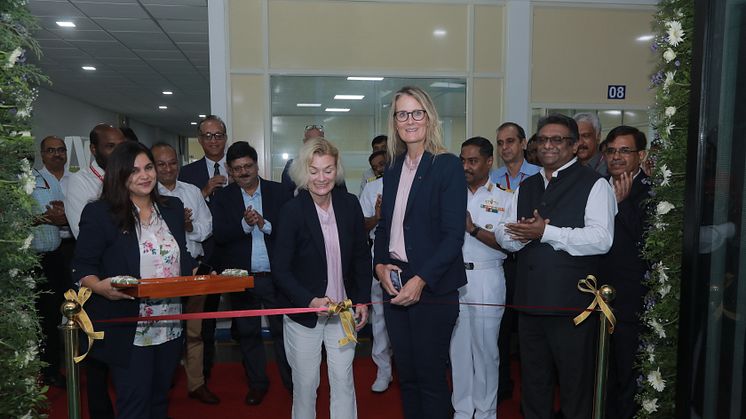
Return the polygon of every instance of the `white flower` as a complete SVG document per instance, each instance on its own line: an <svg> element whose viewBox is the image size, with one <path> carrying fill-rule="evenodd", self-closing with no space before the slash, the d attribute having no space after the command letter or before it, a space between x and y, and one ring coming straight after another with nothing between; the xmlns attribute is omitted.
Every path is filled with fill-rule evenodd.
<svg viewBox="0 0 746 419"><path fill-rule="evenodd" d="M33 234L29 234L29 236L24 240L22 246L18 249L22 251L23 251L28 249L30 246L33 239Z"/></svg>
<svg viewBox="0 0 746 419"><path fill-rule="evenodd" d="M668 225L668 224L663 222L657 221L654 225L655 228L659 230L665 230Z"/></svg>
<svg viewBox="0 0 746 419"><path fill-rule="evenodd" d="M660 284L664 284L668 279L668 275L667 277L666 270L669 269L662 264L663 263L659 263L655 265L655 269L658 275Z"/></svg>
<svg viewBox="0 0 746 419"><path fill-rule="evenodd" d="M25 108L18 111L17 110L16 117L19 118L25 118L30 116L30 110L29 108Z"/></svg>
<svg viewBox="0 0 746 419"><path fill-rule="evenodd" d="M662 339L666 337L665 329L664 328L657 320L654 319L649 322L650 327L654 330L653 331L658 335L658 337Z"/></svg>
<svg viewBox="0 0 746 419"><path fill-rule="evenodd" d="M667 167L667 165L663 164L660 168L661 174L663 178L660 184L662 186L667 186L670 184L670 180L672 173Z"/></svg>
<svg viewBox="0 0 746 419"><path fill-rule="evenodd" d="M650 363L654 363L655 361L655 346L653 345L646 345L645 347L645 351L648 356L648 359Z"/></svg>
<svg viewBox="0 0 746 419"><path fill-rule="evenodd" d="M657 215L664 215L671 211L671 210L675 208L676 207L672 204L666 201L663 201L657 204L656 211Z"/></svg>
<svg viewBox="0 0 746 419"><path fill-rule="evenodd" d="M29 289L35 289L36 285L34 278L30 277L26 277L25 279L24 277L24 282Z"/></svg>
<svg viewBox="0 0 746 419"><path fill-rule="evenodd" d="M10 277L11 278L12 278L18 275L19 271L19 269L15 268L13 268L9 270L8 273Z"/></svg>
<svg viewBox="0 0 746 419"><path fill-rule="evenodd" d="M23 50L19 47L18 47L8 55L7 61L5 64L5 68L12 68L16 63L19 57L23 54Z"/></svg>
<svg viewBox="0 0 746 419"><path fill-rule="evenodd" d="M676 54L671 48L669 48L663 53L663 57L666 63L669 63L675 59L677 55Z"/></svg>
<svg viewBox="0 0 746 419"><path fill-rule="evenodd" d="M19 175L19 180L26 194L31 195L35 188L36 184L36 180L32 175L24 173L25 174Z"/></svg>
<svg viewBox="0 0 746 419"><path fill-rule="evenodd" d="M23 416L19 419L32 419L33 417L31 413L31 411L28 412Z"/></svg>
<svg viewBox="0 0 746 419"><path fill-rule="evenodd" d="M670 86L674 81L675 71L672 72L671 71L667 72L666 71L663 87L666 90L668 90ZM670 134L670 130L666 132Z"/></svg>
<svg viewBox="0 0 746 419"><path fill-rule="evenodd" d="M673 106L668 106L670 107L666 107L664 113L665 111L665 116L669 117L669 118L675 115L677 110L677 108Z"/></svg>
<svg viewBox="0 0 746 419"><path fill-rule="evenodd" d="M30 163L27 158L23 158L20 162L21 170L24 173L31 173L31 168Z"/></svg>
<svg viewBox="0 0 746 419"><path fill-rule="evenodd" d="M671 291L671 286L672 285L668 284L660 287L658 290L659 295L663 298Z"/></svg>
<svg viewBox="0 0 746 419"><path fill-rule="evenodd" d="M674 124L670 123L665 127L665 130L666 134L670 136L671 133L675 126Z"/></svg>
<svg viewBox="0 0 746 419"><path fill-rule="evenodd" d="M681 42L683 41L684 36L684 32L681 25L680 21L672 21L670 22L666 22L665 25L667 28L668 40L669 44L675 47Z"/></svg>
<svg viewBox="0 0 746 419"><path fill-rule="evenodd" d="M659 368L654 371L649 372L647 376L647 381L656 391L660 392L665 389L665 380L663 379Z"/></svg>
<svg viewBox="0 0 746 419"><path fill-rule="evenodd" d="M643 400L642 404L642 408L648 413L652 413L657 411L658 407L657 402L657 398L655 399L647 399Z"/></svg>

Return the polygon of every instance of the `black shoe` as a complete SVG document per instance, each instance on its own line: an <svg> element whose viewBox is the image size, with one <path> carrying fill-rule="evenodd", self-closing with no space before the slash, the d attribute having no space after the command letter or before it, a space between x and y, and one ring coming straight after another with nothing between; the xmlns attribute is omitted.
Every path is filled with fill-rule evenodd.
<svg viewBox="0 0 746 419"><path fill-rule="evenodd" d="M263 400L268 390L260 390L250 389L247 394L245 398L245 403L248 405L259 405Z"/></svg>

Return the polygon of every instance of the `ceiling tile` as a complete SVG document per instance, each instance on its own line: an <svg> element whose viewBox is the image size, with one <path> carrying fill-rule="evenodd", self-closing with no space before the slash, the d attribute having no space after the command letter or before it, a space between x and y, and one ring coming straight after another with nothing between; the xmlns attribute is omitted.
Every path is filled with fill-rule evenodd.
<svg viewBox="0 0 746 419"><path fill-rule="evenodd" d="M119 3L97 2L80 2L76 1L75 4L84 14L91 18L104 17L133 18L149 18L143 7L136 3L127 4Z"/></svg>
<svg viewBox="0 0 746 419"><path fill-rule="evenodd" d="M157 24L153 20L149 19L104 18L96 18L95 21L107 31L116 32L122 31L125 32L159 32L161 31Z"/></svg>
<svg viewBox="0 0 746 419"><path fill-rule="evenodd" d="M42 39L38 41L40 46L43 52L48 49L56 49L63 48L67 49L72 48L72 44L64 40L58 39Z"/></svg>
<svg viewBox="0 0 746 419"><path fill-rule="evenodd" d="M184 54L177 50L170 49L162 50L150 50L136 49L134 52L144 59L151 60L174 60L185 61L185 57Z"/></svg>
<svg viewBox="0 0 746 419"><path fill-rule="evenodd" d="M172 32L168 35L176 42L208 42L209 38L207 33L194 33L176 32Z"/></svg>
<svg viewBox="0 0 746 419"><path fill-rule="evenodd" d="M207 0L140 0L142 4L149 5L181 5L200 6L207 7Z"/></svg>
<svg viewBox="0 0 746 419"><path fill-rule="evenodd" d="M47 29L61 30L70 32L78 30L99 30L100 28L91 20L85 17L78 17L66 19L56 16L50 16L46 17L41 17L37 18L37 22L40 27ZM76 26L75 28L63 28L57 25L56 21L68 20L73 22Z"/></svg>
<svg viewBox="0 0 746 419"><path fill-rule="evenodd" d="M53 29L48 31L55 34L60 38L70 40L104 41L115 41L106 31L100 30L76 30L72 31L61 29Z"/></svg>
<svg viewBox="0 0 746 419"><path fill-rule="evenodd" d="M77 8L68 2L45 1L39 0L32 0L34 1L29 1L27 5L29 10L33 15L38 17L45 16L59 17L60 19L65 18L79 17L84 15Z"/></svg>
<svg viewBox="0 0 746 419"><path fill-rule="evenodd" d="M134 50L137 49L173 49L173 42L171 42L165 34L157 32L113 32L112 35L118 39L118 40Z"/></svg>
<svg viewBox="0 0 746 419"><path fill-rule="evenodd" d="M172 20L162 20L159 22L167 33L195 33L208 34L208 25L207 21Z"/></svg>
<svg viewBox="0 0 746 419"><path fill-rule="evenodd" d="M208 12L207 7L176 5L146 5L147 10L156 18L165 22L172 19L182 20L201 21L207 22L208 18Z"/></svg>

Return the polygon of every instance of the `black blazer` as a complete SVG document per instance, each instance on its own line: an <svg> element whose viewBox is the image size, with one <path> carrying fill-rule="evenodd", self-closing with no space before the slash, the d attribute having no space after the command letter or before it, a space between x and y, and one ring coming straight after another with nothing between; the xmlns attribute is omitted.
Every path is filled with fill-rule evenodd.
<svg viewBox="0 0 746 419"><path fill-rule="evenodd" d="M211 176L206 167L205 157L204 157L181 168L179 174L179 180L192 184L201 189L206 186ZM227 176L227 173L223 173L224 176Z"/></svg>
<svg viewBox="0 0 746 419"><path fill-rule="evenodd" d="M274 257L270 260L275 284L280 292L278 299L281 305L289 307L308 307L313 298L325 296L328 281L327 276L327 265L324 240L316 209L310 194L307 190L300 190L297 196L286 203L280 213L281 224L275 230L277 235L274 244ZM348 297L354 303L370 303L371 279L371 260L361 207L356 196L336 188L331 192L332 200L338 232L344 285ZM289 316L295 321L309 328L316 327L317 315L312 313Z"/></svg>
<svg viewBox="0 0 746 419"><path fill-rule="evenodd" d="M213 261L218 269L234 268L247 270L251 273L252 235L244 233L242 223L243 216L245 209L241 190L237 183L233 183L216 192L212 198L210 207L213 219L213 235L216 246ZM272 246L279 224L279 216L281 207L291 197L279 183L259 178L260 182L263 218L272 224L272 233L264 236L265 244L268 254L272 258Z"/></svg>
<svg viewBox="0 0 746 419"><path fill-rule="evenodd" d="M425 291L435 295L440 295L453 291L466 284L466 280L462 252L464 240L467 198L467 187L462 166L458 157L452 154L441 154L436 156L426 151L422 157L410 190L404 218L404 236L410 271L415 275L419 275L426 283ZM381 212L381 218L377 226L374 248L374 264L390 264L389 249L391 222L404 159L403 153L395 159L392 165L387 167L383 177L384 182Z"/></svg>
<svg viewBox="0 0 746 419"><path fill-rule="evenodd" d="M123 231L118 228L109 211L110 207L108 202L99 200L86 205L81 215L80 230L72 263L72 279L74 284L89 275L95 275L102 279L120 275L128 275L140 279L139 243L136 233ZM139 314L139 299L112 301L93 293L84 308L94 323L94 330L105 332L104 340L95 341L89 355L106 363L127 367L129 363L136 327L136 323L96 323L97 320L136 316ZM180 250L181 275L190 275L196 264L186 248L184 224L184 205L177 197L164 197L164 204L157 204L157 208L172 234L178 243ZM81 343L86 345L87 339L81 339Z"/></svg>

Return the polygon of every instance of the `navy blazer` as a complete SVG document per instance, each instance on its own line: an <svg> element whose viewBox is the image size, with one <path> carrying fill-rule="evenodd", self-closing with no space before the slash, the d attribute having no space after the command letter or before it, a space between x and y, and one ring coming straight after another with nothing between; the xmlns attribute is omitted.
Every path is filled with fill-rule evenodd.
<svg viewBox="0 0 746 419"><path fill-rule="evenodd" d="M74 284L86 276L95 275L102 279L120 275L128 275L140 279L140 261L139 242L136 233L123 231L117 226L111 215L109 202L99 200L87 204L82 212L79 233L72 262L72 279ZM96 323L97 320L136 316L139 314L139 299L113 301L93 293L84 308L94 323L94 330L105 332L104 340L95 341L89 356L111 364L128 367L136 329L136 323ZM186 248L184 222L184 205L177 197L163 197L165 203L156 205L158 210L180 248L181 275L191 275L196 264ZM88 339L81 339L82 344Z"/></svg>
<svg viewBox="0 0 746 419"><path fill-rule="evenodd" d="M453 291L466 284L466 275L463 262L462 247L464 242L467 196L467 187L462 165L458 157L449 153L437 155L425 151L420 162L409 195L403 223L405 243L410 272L421 277L426 283L425 291L434 295L441 295ZM392 264L389 252L391 221L405 155L402 154L395 159L392 165L388 166L383 177L383 192L381 210L381 217L377 226L374 247L374 264Z"/></svg>
<svg viewBox="0 0 746 419"><path fill-rule="evenodd" d="M204 157L181 168L179 172L179 180L196 186L201 189L206 186L211 176L207 169L205 158ZM221 173L226 177L228 173Z"/></svg>
<svg viewBox="0 0 746 419"><path fill-rule="evenodd" d="M286 203L280 213L281 224L275 230L274 257L270 260L275 284L279 291L278 300L281 306L292 307L308 307L313 298L325 296L328 282L325 244L318 215L310 193L306 190L300 190L297 196ZM362 211L358 200L355 195L334 188L331 193L333 206L339 238L343 280L347 296L354 303L370 303L372 266ZM317 315L312 313L289 316L295 321L309 328L316 327Z"/></svg>
<svg viewBox="0 0 746 419"><path fill-rule="evenodd" d="M244 233L242 222L245 208L241 189L237 183L232 183L216 192L212 198L210 207L213 219L213 236L216 246L213 261L219 270L228 268L245 269L251 273L252 235ZM260 178L260 182L263 218L272 224L272 231L270 235L264 235L265 245L271 261L272 255L272 245L279 223L279 216L281 207L290 197L281 184Z"/></svg>

